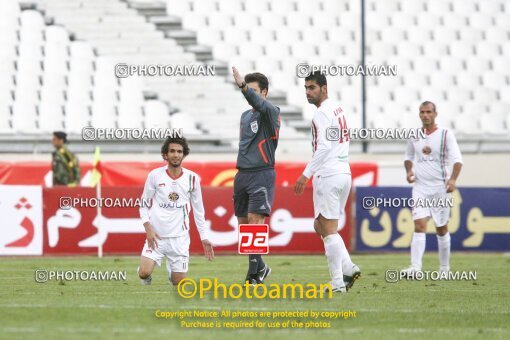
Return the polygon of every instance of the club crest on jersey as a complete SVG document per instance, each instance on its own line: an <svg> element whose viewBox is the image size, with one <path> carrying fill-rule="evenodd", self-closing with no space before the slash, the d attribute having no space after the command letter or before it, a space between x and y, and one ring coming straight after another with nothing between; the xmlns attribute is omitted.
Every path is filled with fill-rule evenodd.
<svg viewBox="0 0 510 340"><path fill-rule="evenodd" d="M432 151L430 147L429 146L425 146L422 150L422 153L426 155L427 155L431 154L431 150Z"/></svg>
<svg viewBox="0 0 510 340"><path fill-rule="evenodd" d="M173 192L168 195L169 200L173 201L174 202L178 200L179 199L179 195L177 193Z"/></svg>
<svg viewBox="0 0 510 340"><path fill-rule="evenodd" d="M257 133L258 129L258 122L256 121L254 121L250 123L250 126L253 133Z"/></svg>

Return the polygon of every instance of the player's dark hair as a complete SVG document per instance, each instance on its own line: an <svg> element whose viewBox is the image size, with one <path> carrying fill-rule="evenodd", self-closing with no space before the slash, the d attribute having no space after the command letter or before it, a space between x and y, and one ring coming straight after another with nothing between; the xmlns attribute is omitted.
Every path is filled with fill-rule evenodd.
<svg viewBox="0 0 510 340"><path fill-rule="evenodd" d="M185 156L189 155L190 151L190 149L187 141L186 138L182 137L183 138L177 137L168 137L165 141L161 149L161 153L164 160L167 160L167 156L169 149L169 144L178 144L182 146L183 148L183 155Z"/></svg>
<svg viewBox="0 0 510 340"><path fill-rule="evenodd" d="M420 108L425 105L432 105L433 109L433 112L436 112L436 106L433 102L429 101L424 101L420 106Z"/></svg>
<svg viewBox="0 0 510 340"><path fill-rule="evenodd" d="M315 71L305 78L305 81L314 81L321 87L325 85L327 85L327 81L326 76L319 71Z"/></svg>
<svg viewBox="0 0 510 340"><path fill-rule="evenodd" d="M253 73L252 73L245 75L245 79L244 79L246 83L255 82L257 82L259 87L261 91L265 89L268 91L269 82L267 77L264 74L257 72Z"/></svg>
<svg viewBox="0 0 510 340"><path fill-rule="evenodd" d="M57 131L53 132L53 137L54 135L57 139L62 140L63 140L64 143L67 143L67 134L64 132L60 131Z"/></svg>

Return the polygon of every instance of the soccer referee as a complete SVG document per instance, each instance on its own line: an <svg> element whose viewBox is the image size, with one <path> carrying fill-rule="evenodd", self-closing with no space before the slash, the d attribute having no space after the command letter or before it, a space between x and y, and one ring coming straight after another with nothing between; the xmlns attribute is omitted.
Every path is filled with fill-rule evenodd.
<svg viewBox="0 0 510 340"><path fill-rule="evenodd" d="M266 217L270 215L274 197L275 173L274 167L275 163L275 151L277 147L280 124L280 109L267 100L269 82L266 76L260 73L250 73L243 78L235 67L233 67L233 78L252 108L242 113L240 123L240 138L237 165L238 172L234 180L234 202L235 212L239 224L263 224ZM260 254L249 255L249 269L245 280L254 285L263 283L264 279L270 274L271 270L263 261Z"/></svg>

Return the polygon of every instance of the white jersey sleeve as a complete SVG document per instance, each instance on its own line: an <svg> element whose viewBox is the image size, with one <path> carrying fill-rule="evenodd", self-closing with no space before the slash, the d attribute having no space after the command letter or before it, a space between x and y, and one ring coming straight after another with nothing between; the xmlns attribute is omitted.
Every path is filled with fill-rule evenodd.
<svg viewBox="0 0 510 340"><path fill-rule="evenodd" d="M201 240L208 239L207 227L205 219L205 211L202 196L200 180L201 179L197 178L196 185L194 189L191 193L191 206L193 210L194 218Z"/></svg>
<svg viewBox="0 0 510 340"><path fill-rule="evenodd" d="M151 171L148 176L146 180L143 192L141 199L141 202L147 202L152 201L156 192L156 185L154 180L154 176L155 172ZM140 216L143 223L150 222L150 207L146 206L146 204L142 204L139 210Z"/></svg>
<svg viewBox="0 0 510 340"><path fill-rule="evenodd" d="M307 165L303 173L304 177L310 178L319 170L328 154L331 147L332 142L327 139L326 132L327 128L331 126L331 123L327 116L322 111L317 111L314 116L312 122L313 145L314 151L311 161Z"/></svg>
<svg viewBox="0 0 510 340"><path fill-rule="evenodd" d="M450 164L461 163L463 163L461 152L457 142L454 133L453 135L453 131L449 130L448 132L449 132L446 138L446 146L447 150L448 160Z"/></svg>
<svg viewBox="0 0 510 340"><path fill-rule="evenodd" d="M412 141L408 139L407 144L405 156L405 161L414 161L415 153L414 145Z"/></svg>

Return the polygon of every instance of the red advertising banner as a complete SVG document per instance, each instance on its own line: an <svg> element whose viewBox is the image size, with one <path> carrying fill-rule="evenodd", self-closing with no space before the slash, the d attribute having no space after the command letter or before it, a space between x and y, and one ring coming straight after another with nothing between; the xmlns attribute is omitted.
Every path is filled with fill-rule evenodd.
<svg viewBox="0 0 510 340"><path fill-rule="evenodd" d="M101 161L101 171L102 175L101 182L102 186L143 186L149 172L153 169L165 165L164 161L158 162L113 162ZM51 164L47 162L0 162L0 184L21 185L34 185L51 186ZM219 186L232 186L234 177L237 171L234 162L190 162L184 161L183 166L197 173L201 176L202 185ZM292 186L307 165L302 162L279 162L276 166L276 186ZM353 179L357 181L356 185L377 185L378 166L374 163L350 162ZM90 173L92 168L91 163L80 162L82 182L82 186L88 186Z"/></svg>
<svg viewBox="0 0 510 340"><path fill-rule="evenodd" d="M136 207L123 207L115 206L115 202L132 202L139 198L143 189L142 187L102 187L102 202L109 202L108 207L97 208L96 192L95 188L44 188L43 193L44 208L43 213L43 254L95 254L100 241L103 245L104 254L137 254L141 252L145 238L145 233ZM292 188L278 187L275 192L275 200L271 216L265 221L270 225L269 238L270 253L324 253L323 242L313 229L313 209L311 188L307 188L302 196L295 196ZM232 188L224 187L203 187L203 196L206 212L205 216L209 230L210 239L217 253L238 253L238 239L237 220L234 214L232 198ZM193 217L191 214L191 241L190 252L196 254L201 254L203 250ZM349 247L351 224L351 215L350 204L348 201L346 213L346 221L342 221L340 233ZM74 205L67 202L74 201ZM67 206L63 210L60 206Z"/></svg>

